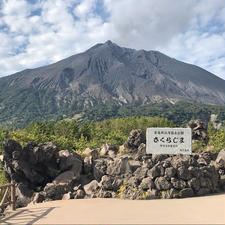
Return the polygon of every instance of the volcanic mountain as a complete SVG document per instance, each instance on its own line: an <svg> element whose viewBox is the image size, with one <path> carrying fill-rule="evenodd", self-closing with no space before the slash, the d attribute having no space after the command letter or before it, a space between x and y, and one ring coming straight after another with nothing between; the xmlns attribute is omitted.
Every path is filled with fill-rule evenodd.
<svg viewBox="0 0 225 225"><path fill-rule="evenodd" d="M6 120L16 120L24 118L32 113L33 117L36 115L54 115L60 112L63 112L80 109L100 103L114 102L120 104L136 103L143 104L162 101L173 103L180 100L184 100L209 104L225 105L225 81L211 73L197 66L185 63L169 57L157 51L153 51L137 50L121 47L110 41L105 43L96 45L84 52L70 57L50 65L34 69L28 69L9 76L0 78L0 123Z"/></svg>

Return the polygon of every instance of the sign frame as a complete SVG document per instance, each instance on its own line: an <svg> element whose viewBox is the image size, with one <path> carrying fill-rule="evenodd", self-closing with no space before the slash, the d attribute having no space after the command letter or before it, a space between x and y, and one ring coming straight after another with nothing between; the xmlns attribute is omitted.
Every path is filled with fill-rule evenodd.
<svg viewBox="0 0 225 225"><path fill-rule="evenodd" d="M154 127L150 127L152 128L147 128L146 133L146 153L149 154L171 154L175 155L180 154L191 155L192 153L192 129L190 128L172 128L166 127L162 128Z"/></svg>

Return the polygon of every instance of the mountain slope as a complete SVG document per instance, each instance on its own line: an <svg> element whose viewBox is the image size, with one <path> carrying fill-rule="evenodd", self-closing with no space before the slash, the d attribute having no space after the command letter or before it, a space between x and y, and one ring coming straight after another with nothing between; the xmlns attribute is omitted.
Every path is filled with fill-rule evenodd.
<svg viewBox="0 0 225 225"><path fill-rule="evenodd" d="M75 55L50 65L34 69L29 69L6 77L0 78L0 123L10 120L11 122L25 119L29 117L31 120L35 118L51 118L57 114L79 111L88 106L92 106L99 103L115 102L119 104L136 103L144 104L161 101L175 102L179 100L185 100L210 104L225 105L225 81L210 73L196 66L184 63L176 60L156 51L135 50L121 47L109 41L103 44L98 44L83 53Z"/></svg>

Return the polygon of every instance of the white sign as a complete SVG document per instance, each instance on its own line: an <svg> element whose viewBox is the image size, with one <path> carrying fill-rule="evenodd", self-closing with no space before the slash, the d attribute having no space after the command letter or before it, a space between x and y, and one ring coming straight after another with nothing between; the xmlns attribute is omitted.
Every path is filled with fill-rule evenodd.
<svg viewBox="0 0 225 225"><path fill-rule="evenodd" d="M147 128L146 135L146 150L147 154L191 154L192 152L192 132L191 128Z"/></svg>

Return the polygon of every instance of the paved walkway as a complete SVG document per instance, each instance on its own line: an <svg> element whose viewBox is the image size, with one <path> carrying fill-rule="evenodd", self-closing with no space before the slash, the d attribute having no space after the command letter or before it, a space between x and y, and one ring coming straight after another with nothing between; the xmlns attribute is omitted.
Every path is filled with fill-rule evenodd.
<svg viewBox="0 0 225 225"><path fill-rule="evenodd" d="M11 214L8 218L2 219L0 222L1 225L6 224L67 224L225 224L225 194L218 194L218 195L181 199L155 200L129 200L107 199L91 199L71 200L55 201L38 204L16 210L16 212Z"/></svg>

